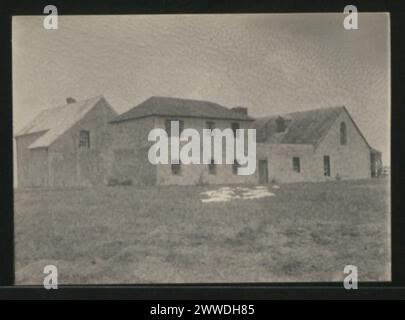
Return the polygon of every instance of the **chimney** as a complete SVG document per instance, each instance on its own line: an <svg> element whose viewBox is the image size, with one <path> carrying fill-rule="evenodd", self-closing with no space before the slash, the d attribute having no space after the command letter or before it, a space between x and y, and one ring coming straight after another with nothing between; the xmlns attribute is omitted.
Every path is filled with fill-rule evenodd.
<svg viewBox="0 0 405 320"><path fill-rule="evenodd" d="M66 99L66 103L69 104L74 103L77 101L75 99L71 97L67 97Z"/></svg>
<svg viewBox="0 0 405 320"><path fill-rule="evenodd" d="M248 115L248 111L246 107L245 107L237 106L239 107L235 107L230 110L232 110L236 112L244 115Z"/></svg>
<svg viewBox="0 0 405 320"><path fill-rule="evenodd" d="M290 123L291 123L292 119L287 117L288 118L286 118L279 116L278 116L276 120L275 119L277 130L277 132L282 133L280 132L285 132L285 131Z"/></svg>

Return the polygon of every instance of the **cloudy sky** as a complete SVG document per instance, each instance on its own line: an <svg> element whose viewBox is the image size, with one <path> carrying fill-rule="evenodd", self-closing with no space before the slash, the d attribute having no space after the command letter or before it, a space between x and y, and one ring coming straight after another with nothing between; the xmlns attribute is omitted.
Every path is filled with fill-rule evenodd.
<svg viewBox="0 0 405 320"><path fill-rule="evenodd" d="M239 15L60 16L58 30L46 30L43 26L43 17L13 17L13 93L14 129L18 130L36 116L40 110L64 104L65 98L71 96L79 100L102 94L119 113L125 111L153 95L171 96L209 100L229 107L246 106L253 117L340 105L345 105L372 146L382 151L385 164L389 161L390 74L389 15L381 13L360 13L358 30L344 30L343 25L344 14L265 14Z"/></svg>

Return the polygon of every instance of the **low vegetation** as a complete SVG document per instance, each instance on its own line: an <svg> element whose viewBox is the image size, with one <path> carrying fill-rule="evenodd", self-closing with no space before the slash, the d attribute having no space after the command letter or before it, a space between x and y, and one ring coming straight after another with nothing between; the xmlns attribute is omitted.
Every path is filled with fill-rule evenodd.
<svg viewBox="0 0 405 320"><path fill-rule="evenodd" d="M360 181L339 181L320 183L303 183L280 185L279 189L268 187L274 196L251 200L237 199L227 202L203 203L201 193L215 188L207 185L198 186L136 187L131 185L89 189L47 189L15 190L16 256L16 281L20 284L42 284L44 266L50 264L58 266L60 283L78 284L99 283L146 283L221 282L340 281L344 278L343 269L346 264L357 265L360 281L390 280L389 183L385 178Z"/></svg>

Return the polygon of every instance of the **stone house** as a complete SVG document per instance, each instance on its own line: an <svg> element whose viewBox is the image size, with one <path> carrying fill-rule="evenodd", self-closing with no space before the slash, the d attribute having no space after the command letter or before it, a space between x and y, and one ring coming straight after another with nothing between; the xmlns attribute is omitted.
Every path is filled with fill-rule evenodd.
<svg viewBox="0 0 405 320"><path fill-rule="evenodd" d="M257 152L259 180L264 183L272 180L282 182L321 181L341 179L361 179L370 178L374 167L380 165L373 155L379 151L372 149L345 107L344 106L305 111L258 119L252 124L257 133ZM378 160L381 161L381 153Z"/></svg>
<svg viewBox="0 0 405 320"><path fill-rule="evenodd" d="M183 128L194 128L202 135L202 129L217 128L221 129L230 128L235 128L245 129L250 128L254 119L247 115L247 109L239 107L232 109L227 108L212 102L164 97L151 97L139 105L120 115L111 121L111 129L113 136L112 156L110 157L109 176L116 181L124 181L128 179L135 183L164 185L171 184L196 184L200 183L221 184L255 183L256 176L243 176L237 175L236 166L228 164L190 164L186 165L178 164L164 164L152 165L148 159L148 151L153 142L148 142L148 133L155 128L160 128L170 132L170 122L177 120Z"/></svg>
<svg viewBox="0 0 405 320"><path fill-rule="evenodd" d="M117 114L114 110L102 96L77 102L69 97L66 105L42 111L34 120L16 134L17 171L18 187L33 187L40 186L44 187L89 186L105 183L105 155L112 142L109 123Z"/></svg>
<svg viewBox="0 0 405 320"><path fill-rule="evenodd" d="M255 119L249 116L246 108L238 107L230 109L212 102L196 100L154 96L119 116L102 96L93 98L77 102L69 97L66 105L41 112L30 124L16 134L18 185L23 187L42 186L88 186L112 184L158 185L219 184L251 184L277 182L323 181L341 179L363 179L375 176L381 167L381 153L370 146L345 107L337 107L305 111ZM201 135L203 128L256 129L256 170L253 175L243 176L237 174L237 164L164 164L152 165L148 158L148 150L154 142L148 141L149 132L156 127L170 132L170 123L175 120L179 121L180 127L196 129Z"/></svg>

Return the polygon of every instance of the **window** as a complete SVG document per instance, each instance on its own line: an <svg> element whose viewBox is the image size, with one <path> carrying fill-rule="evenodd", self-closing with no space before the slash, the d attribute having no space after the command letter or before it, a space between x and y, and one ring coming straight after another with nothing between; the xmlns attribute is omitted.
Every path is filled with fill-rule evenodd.
<svg viewBox="0 0 405 320"><path fill-rule="evenodd" d="M179 135L181 134L184 129L184 122L183 120L171 119L166 119L165 122L165 129L169 138L171 135L171 123L177 121L178 121L179 129Z"/></svg>
<svg viewBox="0 0 405 320"><path fill-rule="evenodd" d="M214 175L216 175L216 165L214 161L214 159L211 159L210 163L208 164L208 168L209 174Z"/></svg>
<svg viewBox="0 0 405 320"><path fill-rule="evenodd" d="M238 173L238 169L240 166L240 164L239 163L236 159L232 165L232 171L234 175L237 175Z"/></svg>
<svg viewBox="0 0 405 320"><path fill-rule="evenodd" d="M346 145L347 143L347 130L346 125L343 121L340 125L340 144L342 145Z"/></svg>
<svg viewBox="0 0 405 320"><path fill-rule="evenodd" d="M234 136L235 138L236 136L236 130L240 128L240 127L239 123L232 123L231 126Z"/></svg>
<svg viewBox="0 0 405 320"><path fill-rule="evenodd" d="M180 175L181 173L181 165L180 163L178 164L171 164L171 170L173 175Z"/></svg>
<svg viewBox="0 0 405 320"><path fill-rule="evenodd" d="M165 122L165 130L168 136L172 135L171 134L171 121L170 119L166 119Z"/></svg>
<svg viewBox="0 0 405 320"><path fill-rule="evenodd" d="M183 120L179 120L179 133L181 134L184 129L184 121Z"/></svg>
<svg viewBox="0 0 405 320"><path fill-rule="evenodd" d="M324 176L329 176L329 178L331 174L330 171L330 157L326 155L325 155L323 159L324 165Z"/></svg>
<svg viewBox="0 0 405 320"><path fill-rule="evenodd" d="M206 128L212 130L213 130L215 126L215 122L211 121L207 121L206 124Z"/></svg>
<svg viewBox="0 0 405 320"><path fill-rule="evenodd" d="M79 147L88 148L90 148L90 131L81 130L79 134Z"/></svg>
<svg viewBox="0 0 405 320"><path fill-rule="evenodd" d="M293 171L296 172L300 173L300 158L298 157L293 157Z"/></svg>

